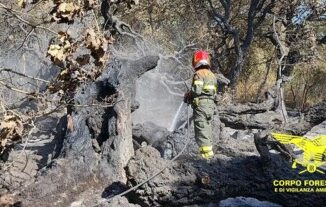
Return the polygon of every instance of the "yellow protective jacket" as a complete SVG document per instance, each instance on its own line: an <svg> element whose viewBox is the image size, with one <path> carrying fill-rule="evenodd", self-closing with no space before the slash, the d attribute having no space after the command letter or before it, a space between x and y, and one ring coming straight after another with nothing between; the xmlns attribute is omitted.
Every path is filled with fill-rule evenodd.
<svg viewBox="0 0 326 207"><path fill-rule="evenodd" d="M192 87L191 91L191 95L193 99L199 98L199 99L203 98L214 99L214 97L217 91L217 81L215 76L213 72L209 69L207 69L203 68L196 71L193 77Z"/></svg>

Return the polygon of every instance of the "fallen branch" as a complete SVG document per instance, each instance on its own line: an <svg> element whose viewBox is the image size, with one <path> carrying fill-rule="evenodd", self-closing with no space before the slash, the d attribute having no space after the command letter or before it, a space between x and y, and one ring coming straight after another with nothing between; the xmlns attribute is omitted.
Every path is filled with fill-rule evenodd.
<svg viewBox="0 0 326 207"><path fill-rule="evenodd" d="M27 40L31 35L35 29L36 28L32 28L27 34L24 39L20 46L15 50L17 51L22 48Z"/></svg>
<svg viewBox="0 0 326 207"><path fill-rule="evenodd" d="M32 127L30 131L28 133L27 138L25 142L21 153L20 152L20 157L24 152L26 159L25 164L23 168L22 170L21 168L21 172L22 172L26 169L28 162L28 156L25 150L27 146L27 145L32 133L36 128L36 127L33 120L31 120L31 124L30 124Z"/></svg>
<svg viewBox="0 0 326 207"><path fill-rule="evenodd" d="M54 31L46 27L41 26L37 25L34 24L26 20L17 14L18 12L12 9L1 3L0 4L0 8L3 8L4 9L14 17L19 20L19 21L32 27L33 28L37 28L45 30L56 35L57 35L57 32Z"/></svg>
<svg viewBox="0 0 326 207"><path fill-rule="evenodd" d="M20 93L27 95L32 95L36 93L32 92L28 92L17 88L15 88L7 84L3 81L0 80L0 84L4 86L9 89L14 91Z"/></svg>
<svg viewBox="0 0 326 207"><path fill-rule="evenodd" d="M43 79L42 79L27 75L13 70L8 68L0 68L0 73L3 72L8 72L16 74L27 78L39 81L46 83L50 83L51 82Z"/></svg>

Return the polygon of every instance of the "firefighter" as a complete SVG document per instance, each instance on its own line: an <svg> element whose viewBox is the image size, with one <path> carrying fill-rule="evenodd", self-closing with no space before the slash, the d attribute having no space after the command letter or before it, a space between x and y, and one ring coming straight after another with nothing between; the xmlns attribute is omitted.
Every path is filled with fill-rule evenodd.
<svg viewBox="0 0 326 207"><path fill-rule="evenodd" d="M197 143L199 147L199 151L202 157L208 160L212 158L214 155L212 148L212 122L215 109L215 98L217 91L217 80L214 74L211 70L211 63L210 56L206 51L200 50L194 53L193 57L192 64L195 70L192 83L191 90L186 93L184 97L184 101L191 104L193 109L194 121L195 138Z"/></svg>

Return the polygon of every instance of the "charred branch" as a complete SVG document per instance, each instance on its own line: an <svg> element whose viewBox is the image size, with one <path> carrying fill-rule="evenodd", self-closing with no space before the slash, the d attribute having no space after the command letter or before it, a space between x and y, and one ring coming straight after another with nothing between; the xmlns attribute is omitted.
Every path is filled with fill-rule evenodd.
<svg viewBox="0 0 326 207"><path fill-rule="evenodd" d="M42 26L41 26L38 24L33 23L24 19L24 18L17 14L18 13L14 10L1 3L0 4L0 8L4 9L6 11L15 18L21 22L35 29L35 28L42 29L56 35L58 34L54 31L46 27Z"/></svg>
<svg viewBox="0 0 326 207"><path fill-rule="evenodd" d="M247 56L249 51L250 46L255 36L255 32L257 29L265 19L267 15L275 5L275 1L271 0L267 5L265 0L252 0L250 3L250 7L248 12L247 21L247 27L244 38L241 38L239 29L234 26L230 24L231 7L232 5L231 1L227 1L221 0L220 2L224 10L224 14L219 13L214 6L212 1L208 0L209 5L211 13L213 17L219 26L225 34L230 34L234 41L234 47L236 58L232 67L229 73L228 78L230 81L231 86L235 86L236 83L241 73Z"/></svg>

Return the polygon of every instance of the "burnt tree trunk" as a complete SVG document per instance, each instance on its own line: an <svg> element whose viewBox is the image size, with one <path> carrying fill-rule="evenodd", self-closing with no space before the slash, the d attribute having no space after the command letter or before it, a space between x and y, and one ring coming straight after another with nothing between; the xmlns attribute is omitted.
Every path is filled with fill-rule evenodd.
<svg viewBox="0 0 326 207"><path fill-rule="evenodd" d="M74 96L74 104L71 115L68 115L66 125L70 126L62 138L62 148L57 150L58 158L53 161L49 169L45 169L45 174L38 177L37 182L25 189L23 197L30 201L32 205L46 206L48 202L55 201L60 206L66 206L73 199L72 195L81 191L86 187L94 187L101 190L111 183L118 181L124 183L127 181L124 168L129 160L134 154L134 150L132 140L132 127L131 116L132 108L136 105L134 100L135 92L135 83L138 78L147 71L156 67L159 57L157 56L146 56L136 60L130 60L113 58L109 64L107 69L95 82L79 87ZM110 105L113 99L114 104Z"/></svg>

